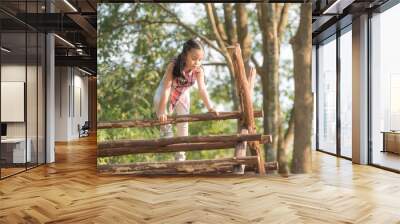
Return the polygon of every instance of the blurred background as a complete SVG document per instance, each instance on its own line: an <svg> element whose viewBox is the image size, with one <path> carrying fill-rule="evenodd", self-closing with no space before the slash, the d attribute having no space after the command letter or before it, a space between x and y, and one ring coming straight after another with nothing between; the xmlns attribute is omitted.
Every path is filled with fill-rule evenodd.
<svg viewBox="0 0 400 224"><path fill-rule="evenodd" d="M118 4L103 3L98 5L98 18L97 22L98 32L97 44L98 48L98 122L102 121L155 118L152 106L153 95L164 74L167 63L180 53L184 42L191 38L198 38L204 43L205 55L203 62L207 89L212 100L218 111L231 111L238 110L237 99L235 92L233 68L228 65L226 47L238 42L241 46L246 70L251 66L257 69L257 73L254 91L254 110L264 110L264 119L256 119L258 133L273 134L275 143L265 147L265 156L267 161L276 161L280 150L284 168L290 164L293 146L293 108L294 102L293 45L294 36L299 28L301 4L278 3L274 4L238 3L189 4L175 3L166 4L158 3L130 3ZM158 127L152 128L138 128L98 130L97 135L99 141L115 139L152 139L160 137ZM236 121L227 121L190 123L189 128L190 135L229 134L237 132ZM172 154L157 155L153 154L144 154L140 156L127 156L99 158L98 163L126 163L140 161L153 161L174 159ZM217 150L204 152L187 152L187 159L209 159L233 156L233 150ZM206 109L200 100L196 86L191 91L191 114L204 113ZM305 19L309 17L311 25L311 10ZM311 38L308 44L311 52ZM312 4L305 4L311 9ZM306 33L311 37L311 31ZM311 91L305 86L305 90Z"/></svg>

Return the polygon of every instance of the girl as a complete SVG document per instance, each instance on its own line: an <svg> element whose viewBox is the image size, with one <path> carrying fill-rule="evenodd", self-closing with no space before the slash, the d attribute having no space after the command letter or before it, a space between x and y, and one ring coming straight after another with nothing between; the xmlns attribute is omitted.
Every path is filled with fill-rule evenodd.
<svg viewBox="0 0 400 224"><path fill-rule="evenodd" d="M160 122L165 122L167 119L167 114L171 114L174 112L179 115L185 115L189 114L190 104L190 97L189 88L197 81L200 96L209 112L217 113L212 107L205 87L204 78L204 73L201 64L204 54L203 48L200 42L191 38L183 44L183 49L176 59L174 59L168 64L167 69L156 91L154 98L154 108ZM188 122L186 122L177 124L177 136L188 136ZM169 124L160 127L161 137L173 137L172 126L173 125ZM177 152L174 159L180 161L185 160L185 152ZM168 113L167 110L167 102L169 101Z"/></svg>

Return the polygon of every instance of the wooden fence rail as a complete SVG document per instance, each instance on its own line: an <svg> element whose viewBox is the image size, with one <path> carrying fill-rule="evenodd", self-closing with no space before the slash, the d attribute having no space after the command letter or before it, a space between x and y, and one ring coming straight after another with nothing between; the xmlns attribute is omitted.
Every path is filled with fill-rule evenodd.
<svg viewBox="0 0 400 224"><path fill-rule="evenodd" d="M271 162L265 163L261 150L260 144L268 143L272 143L272 136L268 135L256 134L255 117L263 117L263 111L254 111L253 104L252 95L255 77L255 70L246 71L243 61L240 46L237 44L227 48L229 55L228 62L232 63L234 71L237 94L239 101L239 111L229 112L219 112L219 114L212 113L168 116L167 121L162 123L156 119L131 120L98 122L97 129L126 128L134 127L139 128L157 126L185 122L208 121L216 120L239 119L238 134L232 135L204 136L189 136L157 139L145 140L118 140L98 142L98 157L104 157L117 156L142 153L159 153L202 150L224 149L231 148L235 150L235 157L223 159L155 162L141 162L129 164L116 164L98 165L98 171L102 173L143 175L164 174L172 175L177 174L211 174L227 173L244 174L245 170L251 169L257 172L261 175L265 174L266 170L274 170L278 168L278 162ZM247 148L251 152L251 156L246 156Z"/></svg>
<svg viewBox="0 0 400 224"><path fill-rule="evenodd" d="M103 173L124 174L141 174L145 175L150 174L196 174L200 173L204 174L211 173L215 173L231 171L235 165L245 164L247 166L255 166L258 162L258 158L255 156L247 156L249 157L235 158L220 159L206 160L196 160L178 161L156 162L140 162L132 164L121 164L103 165L99 165L98 168L99 172Z"/></svg>
<svg viewBox="0 0 400 224"><path fill-rule="evenodd" d="M211 113L199 114L181 115L169 116L166 122L162 123L155 119L133 120L111 121L107 121L99 122L97 126L98 129L120 128L141 127L149 127L167 124L172 124L186 122L205 121L218 120L239 119L242 117L242 113L238 112L219 112L219 115ZM263 117L263 111L254 111L254 117Z"/></svg>
<svg viewBox="0 0 400 224"><path fill-rule="evenodd" d="M238 142L247 141L259 141L263 143L269 143L272 139L270 135L252 134L238 134L236 135L214 136L190 136L151 140L123 140L103 142L99 143L98 148L98 157L118 156L141 153L156 153L171 152L188 151L205 150L222 149L235 148Z"/></svg>
<svg viewBox="0 0 400 224"><path fill-rule="evenodd" d="M270 135L254 134L235 134L231 135L227 135L193 136L185 136L166 138L153 139L141 140L143 139L137 140L120 140L102 141L97 144L98 149L109 148L131 147L148 146L150 147L155 146L164 146L173 144L184 143L193 143L216 142L230 142L253 141L260 141L262 144L267 143L271 143L272 138Z"/></svg>

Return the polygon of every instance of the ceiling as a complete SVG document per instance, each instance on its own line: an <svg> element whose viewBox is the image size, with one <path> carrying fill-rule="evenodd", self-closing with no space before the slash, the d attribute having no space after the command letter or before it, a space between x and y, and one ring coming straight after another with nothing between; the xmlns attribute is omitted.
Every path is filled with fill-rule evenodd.
<svg viewBox="0 0 400 224"><path fill-rule="evenodd" d="M28 54L36 52L36 45L32 44L28 44L25 53L25 35L21 35L27 30L28 34L28 41L32 38L29 34L30 31L39 33L48 32L55 33L55 60L56 66L75 66L80 67L85 70L94 75L97 73L96 53L97 51L96 35L97 21L96 0L37 0L33 1L19 0L0 0L0 19L2 34L2 44L8 43L7 48L14 48L12 52L9 54L10 58Z"/></svg>
<svg viewBox="0 0 400 224"><path fill-rule="evenodd" d="M313 7L312 16L312 27L313 43L315 44L328 37L335 33L339 29L341 29L348 25L352 23L352 18L366 12L371 11L379 7L389 0L312 0Z"/></svg>

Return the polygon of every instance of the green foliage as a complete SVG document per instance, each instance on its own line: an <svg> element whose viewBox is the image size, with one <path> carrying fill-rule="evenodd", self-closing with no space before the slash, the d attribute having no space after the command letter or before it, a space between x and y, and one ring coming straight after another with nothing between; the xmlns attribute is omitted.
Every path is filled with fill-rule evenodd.
<svg viewBox="0 0 400 224"><path fill-rule="evenodd" d="M280 75L282 82L281 80L280 87L280 99L281 107L284 119L284 128L287 129L290 117L290 114L292 110L294 102L294 82L293 73L292 62L288 60L283 60L280 67Z"/></svg>
<svg viewBox="0 0 400 224"><path fill-rule="evenodd" d="M152 103L154 93L164 73L166 66L172 58L178 54L184 41L194 36L173 23L160 23L160 21L166 22L174 20L154 4L99 4L98 35L98 65L99 69L98 84L98 121L154 118ZM122 139L152 139L160 137L158 127L151 128L133 128L102 130L98 132L98 141ZM190 135L202 135L228 133L234 133L236 128L234 121L222 121L220 122L199 122L190 124ZM162 154L147 154L123 156L104 158L99 158L99 164L112 163L125 163L143 161L173 160L173 153L164 153ZM232 150L211 150L213 151L195 152L186 153L188 159L210 158L232 156ZM217 99L215 103L224 103L229 100L229 83L221 83L216 91L211 91L211 97ZM199 98L197 91L193 91L191 113L205 113L204 106ZM203 17L194 29L205 35L211 35L209 24ZM173 9L173 4L169 4L168 8Z"/></svg>

